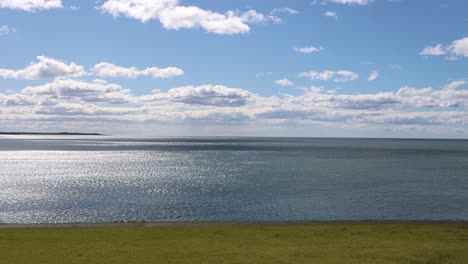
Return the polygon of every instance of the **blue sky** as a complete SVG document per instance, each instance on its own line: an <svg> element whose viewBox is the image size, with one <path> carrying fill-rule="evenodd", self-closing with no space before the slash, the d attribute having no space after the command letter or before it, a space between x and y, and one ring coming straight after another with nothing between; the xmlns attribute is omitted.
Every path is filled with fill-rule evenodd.
<svg viewBox="0 0 468 264"><path fill-rule="evenodd" d="M1 0L0 6L0 130L75 130L137 135L214 135L416 137L466 137L468 130L468 18L466 1L351 0L295 1L223 1L123 0L82 1L66 0Z"/></svg>

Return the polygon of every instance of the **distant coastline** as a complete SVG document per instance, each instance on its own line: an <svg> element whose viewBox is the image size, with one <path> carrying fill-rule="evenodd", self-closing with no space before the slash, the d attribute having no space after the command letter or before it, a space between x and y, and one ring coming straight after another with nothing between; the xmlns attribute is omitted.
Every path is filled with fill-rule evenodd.
<svg viewBox="0 0 468 264"><path fill-rule="evenodd" d="M105 134L95 133L88 133L68 132L46 133L38 132L0 132L0 135L63 135L68 136L66 135L75 136L102 136Z"/></svg>

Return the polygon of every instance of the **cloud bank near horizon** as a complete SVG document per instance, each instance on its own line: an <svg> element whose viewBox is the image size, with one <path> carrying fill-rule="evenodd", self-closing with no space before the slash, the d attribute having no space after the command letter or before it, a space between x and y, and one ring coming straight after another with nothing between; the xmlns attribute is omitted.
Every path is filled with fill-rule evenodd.
<svg viewBox="0 0 468 264"><path fill-rule="evenodd" d="M257 125L276 127L287 126L309 126L363 128L384 127L390 129L415 129L430 130L450 127L463 130L468 122L468 95L467 82L463 80L453 81L438 89L427 87L422 88L402 87L394 92L382 92L357 94L337 93L336 90L315 86L304 88L302 93L296 95L284 92L270 96L264 96L245 89L212 84L179 86L163 91L155 89L150 94L134 95L132 89L101 79L89 81L80 79L86 72L82 66L49 59L43 56L38 56L39 62L14 72L3 72L4 75L32 79L43 77L56 77L51 81L38 85L30 85L15 93L0 93L0 113L7 128L9 122L19 122L33 126L58 123L65 125L77 123L95 126L102 122L117 124L121 122L143 124L170 124L174 125L194 122L208 126L227 126L232 123L239 127ZM303 75L312 79L337 81L336 78L353 79L356 73L340 72L312 72ZM132 78L138 76L142 70L125 68L121 74L96 74L103 76ZM288 86L294 85L290 80L283 79L277 81L277 85ZM374 71L368 79L376 79Z"/></svg>

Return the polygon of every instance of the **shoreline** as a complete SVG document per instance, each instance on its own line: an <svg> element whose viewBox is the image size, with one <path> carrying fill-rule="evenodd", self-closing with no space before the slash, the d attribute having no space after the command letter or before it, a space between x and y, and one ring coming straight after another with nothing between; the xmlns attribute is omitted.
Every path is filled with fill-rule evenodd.
<svg viewBox="0 0 468 264"><path fill-rule="evenodd" d="M107 228L130 227L174 227L219 226L296 226L319 225L464 225L468 226L468 220L300 220L298 221L172 221L150 222L114 222L80 223L33 223L29 224L7 223L0 223L0 229L25 229L36 228L40 229L47 228Z"/></svg>

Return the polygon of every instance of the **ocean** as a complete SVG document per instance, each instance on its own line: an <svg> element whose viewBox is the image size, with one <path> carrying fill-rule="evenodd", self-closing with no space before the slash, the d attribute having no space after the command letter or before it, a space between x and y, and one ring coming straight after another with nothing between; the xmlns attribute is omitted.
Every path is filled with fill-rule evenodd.
<svg viewBox="0 0 468 264"><path fill-rule="evenodd" d="M446 220L468 220L468 140L390 139L288 138L152 138L139 139L105 137L42 136L0 136L0 223L58 223L81 222L142 221L315 220L387 220L391 219Z"/></svg>

